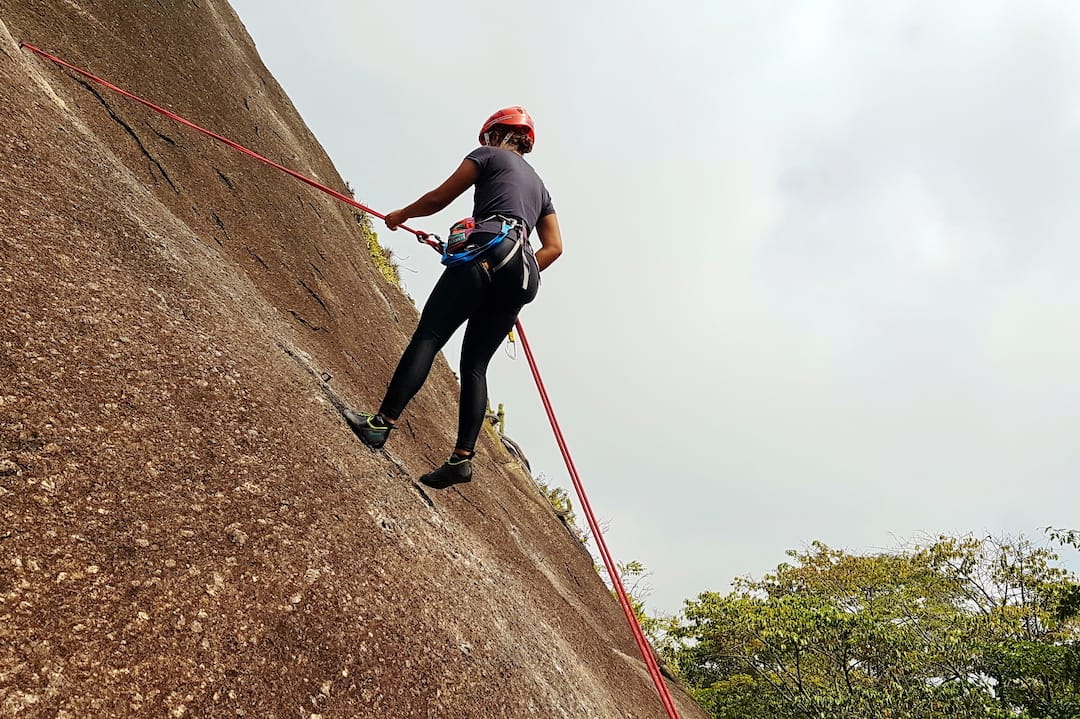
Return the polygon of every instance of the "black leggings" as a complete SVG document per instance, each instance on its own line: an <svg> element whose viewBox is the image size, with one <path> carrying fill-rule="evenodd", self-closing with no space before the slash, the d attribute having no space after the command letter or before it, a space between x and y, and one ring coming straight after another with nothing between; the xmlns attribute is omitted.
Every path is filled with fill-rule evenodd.
<svg viewBox="0 0 1080 719"><path fill-rule="evenodd" d="M399 418L408 403L424 384L435 357L452 335L464 322L468 322L461 350L461 391L456 448L472 452L483 421L488 399L486 373L490 360L512 328L522 307L536 297L539 284L539 271L531 249L525 240L519 248L513 249L516 237L513 233L498 245L477 259L465 265L447 268L438 281L425 305L417 328L394 373L379 411L385 417ZM475 232L472 239L478 243L491 239ZM496 271L492 269L511 254L515 255Z"/></svg>

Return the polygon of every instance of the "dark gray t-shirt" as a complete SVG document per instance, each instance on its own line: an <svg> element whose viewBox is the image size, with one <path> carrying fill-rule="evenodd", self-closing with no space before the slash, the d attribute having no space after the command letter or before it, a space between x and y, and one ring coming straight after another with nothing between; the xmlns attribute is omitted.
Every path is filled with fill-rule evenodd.
<svg viewBox="0 0 1080 719"><path fill-rule="evenodd" d="M524 220L529 235L541 217L555 213L550 196L542 180L522 156L511 150L485 146L480 146L465 157L479 165L479 177L475 185L473 217L479 221L496 214L508 215Z"/></svg>

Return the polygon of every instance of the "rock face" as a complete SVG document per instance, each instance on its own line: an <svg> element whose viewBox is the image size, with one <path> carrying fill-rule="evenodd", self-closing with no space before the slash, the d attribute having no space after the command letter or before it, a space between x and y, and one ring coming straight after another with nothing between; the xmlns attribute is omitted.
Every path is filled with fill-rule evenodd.
<svg viewBox="0 0 1080 719"><path fill-rule="evenodd" d="M615 601L528 478L497 443L483 437L476 481L453 490L423 492L411 479L442 460L455 428L457 381L441 359L385 453L371 453L350 434L334 403L373 408L417 319L413 303L379 273L369 257L366 232L347 206L110 92L94 87L18 47L19 40L37 45L340 190L345 183L256 54L242 25L224 0L129 2L121 0L0 0L0 551L0 717L550 717L665 717ZM672 687L684 717L704 716L686 695Z"/></svg>

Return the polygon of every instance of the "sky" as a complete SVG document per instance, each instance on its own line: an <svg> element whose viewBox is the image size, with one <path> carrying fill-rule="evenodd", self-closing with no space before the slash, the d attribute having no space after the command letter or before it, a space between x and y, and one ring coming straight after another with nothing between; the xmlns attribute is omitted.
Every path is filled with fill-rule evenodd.
<svg viewBox="0 0 1080 719"><path fill-rule="evenodd" d="M1080 281L1080 161L1080 5L1060 2L823 0L782 2L561 0L521 5L469 0L454 3L233 0L262 57L361 201L383 213L404 206L445 179L475 145L480 124L497 108L518 103L536 119L537 147L528 157L552 193L566 247L521 318L593 507L617 561L639 560L651 571L649 611L671 614L702 591L727 592L734 576L760 576L815 539L856 552L875 552L938 533L1015 534L1080 525ZM492 402L506 404L508 430L549 484L571 486L521 351L498 353L489 373ZM405 232L378 232L397 258L409 294L422 305L441 270L437 257ZM469 192L442 213L409 224L439 234L472 210Z"/></svg>

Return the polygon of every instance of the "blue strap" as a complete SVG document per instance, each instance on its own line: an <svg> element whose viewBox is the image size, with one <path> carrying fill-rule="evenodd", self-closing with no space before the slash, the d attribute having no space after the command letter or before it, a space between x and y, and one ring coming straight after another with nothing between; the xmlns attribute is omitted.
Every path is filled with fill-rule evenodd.
<svg viewBox="0 0 1080 719"><path fill-rule="evenodd" d="M444 246L441 263L447 267L455 267L466 263L474 259L481 254L503 241L513 229L517 226L517 222L511 222L502 217L502 227L500 233L483 245L458 253L449 253Z"/></svg>

